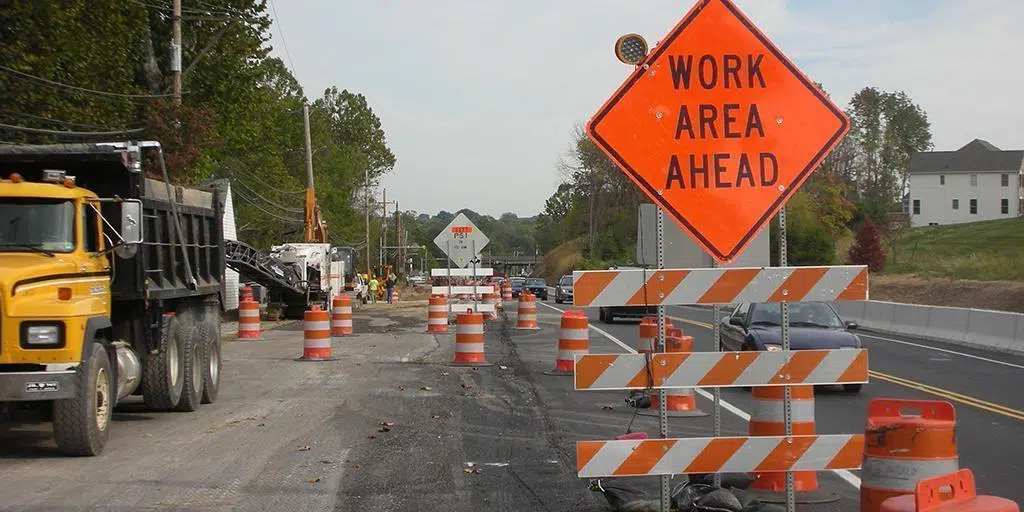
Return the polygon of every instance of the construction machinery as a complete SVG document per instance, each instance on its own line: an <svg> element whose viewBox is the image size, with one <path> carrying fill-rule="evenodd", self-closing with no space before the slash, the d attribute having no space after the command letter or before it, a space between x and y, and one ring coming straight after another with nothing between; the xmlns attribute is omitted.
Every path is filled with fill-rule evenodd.
<svg viewBox="0 0 1024 512"><path fill-rule="evenodd" d="M52 420L56 444L65 455L98 455L107 443L114 407L132 395L140 395L151 410L193 411L218 397L221 363L220 319L223 303L225 267L222 215L226 196L222 190L201 190L171 185L158 142L25 146L0 146L0 410L0 416ZM143 152L149 153L157 164L143 172Z"/></svg>

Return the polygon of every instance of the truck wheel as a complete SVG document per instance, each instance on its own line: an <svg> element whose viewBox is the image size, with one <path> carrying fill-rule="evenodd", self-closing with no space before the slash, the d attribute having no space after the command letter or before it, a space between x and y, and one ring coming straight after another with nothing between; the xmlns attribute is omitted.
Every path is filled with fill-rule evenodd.
<svg viewBox="0 0 1024 512"><path fill-rule="evenodd" d="M111 377L110 363L105 346L94 342L89 360L78 367L76 378L76 397L69 399L53 401L53 423L55 439L59 450L66 455L75 456L95 456L102 452L108 438L114 403L113 388Z"/></svg>
<svg viewBox="0 0 1024 512"><path fill-rule="evenodd" d="M198 409L202 398L205 368L205 348L202 340L201 323L194 323L178 330L178 334L182 338L183 352L183 381L181 398L173 410L181 412L192 412Z"/></svg>
<svg viewBox="0 0 1024 512"><path fill-rule="evenodd" d="M179 318L173 317L168 320L166 332L162 334L159 353L147 355L143 376L143 396L146 404L151 410L164 411L174 409L180 401L183 393L185 369L184 364L184 355L185 351L184 338L180 332L181 328Z"/></svg>
<svg viewBox="0 0 1024 512"><path fill-rule="evenodd" d="M201 337L205 351L203 379L203 390L201 403L208 404L215 402L219 391L221 364L221 340L219 327L217 323L206 321L201 324Z"/></svg>

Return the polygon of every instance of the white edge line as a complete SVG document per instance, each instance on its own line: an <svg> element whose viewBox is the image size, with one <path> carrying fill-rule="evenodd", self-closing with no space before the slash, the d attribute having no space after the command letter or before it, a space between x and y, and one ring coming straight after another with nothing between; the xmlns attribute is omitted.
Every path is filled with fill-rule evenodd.
<svg viewBox="0 0 1024 512"><path fill-rule="evenodd" d="M858 336L907 345L929 350L941 352L978 360L1002 365L1020 369L1024 369L1024 365L1020 365L988 358L941 348L900 340L867 334L858 331L856 334Z"/></svg>
<svg viewBox="0 0 1024 512"><path fill-rule="evenodd" d="M855 488L859 489L861 485L861 479L848 470L832 470L839 478ZM720 403L723 408L732 413L744 421L749 421L752 416L725 400L721 398ZM630 353L636 354L636 351L615 337L601 329L590 325L590 328L617 344L625 350ZM694 388L695 392L708 400L713 401L713 395L701 388ZM539 303L551 309L564 313L564 311L542 302ZM699 326L705 328L710 330L710 327Z"/></svg>

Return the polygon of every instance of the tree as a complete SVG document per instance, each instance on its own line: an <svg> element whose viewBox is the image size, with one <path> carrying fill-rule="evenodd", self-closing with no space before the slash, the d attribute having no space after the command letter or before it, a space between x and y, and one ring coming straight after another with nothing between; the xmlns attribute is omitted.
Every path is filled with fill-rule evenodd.
<svg viewBox="0 0 1024 512"><path fill-rule="evenodd" d="M877 272L884 269L886 261L886 256L881 246L879 233L873 220L869 218L864 221L857 233L855 243L850 249L848 256L849 263L859 265L867 265L870 271Z"/></svg>
<svg viewBox="0 0 1024 512"><path fill-rule="evenodd" d="M827 224L820 222L812 194L802 190L794 195L786 205L787 234L787 264L791 266L803 266L830 265L835 263L835 240L828 232ZM769 225L770 232L771 264L780 266L778 244L778 222L776 217Z"/></svg>

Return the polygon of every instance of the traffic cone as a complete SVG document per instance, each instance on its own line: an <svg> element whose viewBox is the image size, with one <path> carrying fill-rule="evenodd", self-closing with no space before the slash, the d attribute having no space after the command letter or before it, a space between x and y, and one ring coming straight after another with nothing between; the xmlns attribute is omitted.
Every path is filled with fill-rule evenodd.
<svg viewBox="0 0 1024 512"><path fill-rule="evenodd" d="M331 328L331 337L341 337L353 335L353 325L351 299L350 296L344 295L333 298L332 303Z"/></svg>
<svg viewBox="0 0 1024 512"><path fill-rule="evenodd" d="M556 366L554 370L545 372L545 375L573 375L576 356L589 354L589 330L588 319L583 311L571 310L563 313L561 320L558 343L558 352L556 358Z"/></svg>
<svg viewBox="0 0 1024 512"><path fill-rule="evenodd" d="M319 305L315 305L304 313L304 326L303 355L297 360L304 361L324 361L333 360L331 343L330 320L327 311L322 310Z"/></svg>
<svg viewBox="0 0 1024 512"><path fill-rule="evenodd" d="M239 304L238 315L238 329L236 338L242 340L257 340L261 338L260 314L260 306L258 302L253 301L251 297L247 297Z"/></svg>
<svg viewBox="0 0 1024 512"><path fill-rule="evenodd" d="M517 321L516 330L535 330L539 329L537 322L537 314L536 299L534 295L524 290L520 293L517 314Z"/></svg>
<svg viewBox="0 0 1024 512"><path fill-rule="evenodd" d="M454 354L453 362L448 366L471 366L476 367L493 366L486 362L484 349L485 345L484 316L480 313L468 311L457 315Z"/></svg>

